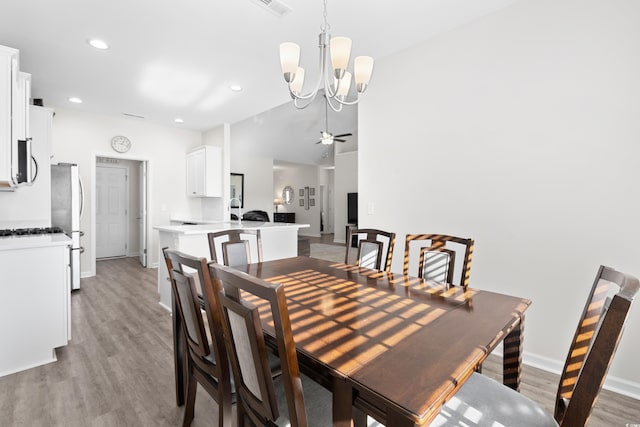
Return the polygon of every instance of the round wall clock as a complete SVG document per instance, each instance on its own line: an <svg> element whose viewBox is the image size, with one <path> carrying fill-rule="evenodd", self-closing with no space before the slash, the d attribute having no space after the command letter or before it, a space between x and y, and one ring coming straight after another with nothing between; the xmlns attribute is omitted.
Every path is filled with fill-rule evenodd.
<svg viewBox="0 0 640 427"><path fill-rule="evenodd" d="M116 152L123 153L127 152L131 147L131 142L127 137L123 136L114 136L111 140L111 146Z"/></svg>

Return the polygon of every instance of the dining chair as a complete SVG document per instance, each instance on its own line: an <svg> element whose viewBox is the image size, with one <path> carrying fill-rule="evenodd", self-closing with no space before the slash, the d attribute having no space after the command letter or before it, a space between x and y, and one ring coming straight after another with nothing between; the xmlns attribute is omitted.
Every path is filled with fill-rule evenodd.
<svg viewBox="0 0 640 427"><path fill-rule="evenodd" d="M521 394L481 374L473 373L456 394L444 406L431 426L454 426L470 424L467 414L475 414L474 426L514 425L521 426L586 426L621 337L630 306L640 287L639 279L601 265L596 276L573 339L560 378L553 417L534 402Z"/></svg>
<svg viewBox="0 0 640 427"><path fill-rule="evenodd" d="M391 267L391 263L395 241L395 233L388 232L374 229L349 229L347 240L345 259L345 264L350 264L350 251L352 239L356 238L357 244L357 253L354 265L389 272Z"/></svg>
<svg viewBox="0 0 640 427"><path fill-rule="evenodd" d="M403 272L405 276L410 274L409 264L411 259L418 258L417 268L410 273L426 280L432 280L437 282L455 284L466 288L468 286L474 245L473 239L437 234L407 234L405 241L404 263ZM456 274L458 281L454 282L454 275L456 264L456 254L462 255L462 267Z"/></svg>
<svg viewBox="0 0 640 427"><path fill-rule="evenodd" d="M208 233L208 239L212 262L221 263L230 267L249 264L252 262L251 255L251 247L254 246L257 258L254 262L262 262L263 258L260 230L242 229L234 229L211 233Z"/></svg>
<svg viewBox="0 0 640 427"><path fill-rule="evenodd" d="M194 407L198 382L209 393L218 404L218 425L231 427L231 416L232 395L231 376L221 324L221 317L217 299L218 283L211 280L206 258L198 258L176 251L162 248L169 272L175 308L173 315L181 319L183 342L179 341L174 329L174 346L182 346L186 355L186 364L175 363L176 373L186 365L186 399L183 426L189 426L194 416ZM207 321L203 317L201 308L203 306ZM196 284L196 276L200 285L200 293Z"/></svg>
<svg viewBox="0 0 640 427"><path fill-rule="evenodd" d="M283 285L270 283L219 264L210 263L209 267L214 280L219 282L224 291L219 294L223 328L237 392L237 427L243 427L248 420L250 425L265 426L331 426L332 396L330 392L300 372ZM274 380L268 368L267 349L263 332L263 325L268 325L273 331L277 345L282 374ZM238 298L241 290L243 298Z"/></svg>

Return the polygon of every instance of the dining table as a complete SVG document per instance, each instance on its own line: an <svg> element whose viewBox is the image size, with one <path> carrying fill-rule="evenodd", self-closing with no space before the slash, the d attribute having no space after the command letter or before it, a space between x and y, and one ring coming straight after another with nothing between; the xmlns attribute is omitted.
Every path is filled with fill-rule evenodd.
<svg viewBox="0 0 640 427"><path fill-rule="evenodd" d="M519 391L525 311L532 302L526 299L469 287L462 287L310 257L295 257L246 265L235 268L266 281L284 285L291 325L301 371L330 390L333 395L333 426L365 425L367 414L389 427L428 425L439 413L444 403L448 401L499 344L503 343L503 384ZM267 322L262 322L266 338L274 334Z"/></svg>

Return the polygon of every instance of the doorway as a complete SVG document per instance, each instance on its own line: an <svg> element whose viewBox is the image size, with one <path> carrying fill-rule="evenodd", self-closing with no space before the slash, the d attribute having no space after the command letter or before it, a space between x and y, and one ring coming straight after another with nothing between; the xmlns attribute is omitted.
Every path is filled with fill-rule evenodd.
<svg viewBox="0 0 640 427"><path fill-rule="evenodd" d="M94 273L96 260L118 257L137 257L141 266L147 267L148 229L148 161L143 159L133 159L96 156L94 164L94 185L92 201L92 229L93 241L92 260Z"/></svg>

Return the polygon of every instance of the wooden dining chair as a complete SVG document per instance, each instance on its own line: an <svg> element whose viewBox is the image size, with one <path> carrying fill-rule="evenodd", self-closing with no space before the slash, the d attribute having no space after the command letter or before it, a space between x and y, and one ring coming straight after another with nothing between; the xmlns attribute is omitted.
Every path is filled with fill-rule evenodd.
<svg viewBox="0 0 640 427"><path fill-rule="evenodd" d="M465 417L465 413L473 413L477 415L474 426L514 425L521 426L586 426L621 337L630 306L640 287L638 279L607 267L600 266L569 349L568 355L560 379L553 417L534 402L521 394L476 372L469 379L443 408L431 426L456 426L470 423Z"/></svg>
<svg viewBox="0 0 640 427"><path fill-rule="evenodd" d="M176 378L181 378L179 371L186 367L186 402L183 426L189 426L193 420L196 391L199 382L218 404L218 426L231 426L231 411L232 399L231 376L221 324L221 317L217 297L219 289L218 282L212 281L206 259L193 257L186 254L164 248L163 250L169 273L174 301L174 316L179 316L184 341L177 340L178 335L174 329L174 347L183 346L186 362L176 361ZM200 285L201 298L196 283L196 276ZM204 307L207 323L203 319L202 307ZM181 383L175 387L184 387Z"/></svg>
<svg viewBox="0 0 640 427"><path fill-rule="evenodd" d="M224 290L219 296L226 342L238 396L237 409L237 427L243 427L248 420L250 425L263 426L331 426L332 394L315 382L300 373L284 289L281 284L273 284L219 264L210 263L211 274ZM267 326L275 336L282 374L274 380L269 370L266 344L262 329ZM244 299L238 298L241 290Z"/></svg>
<svg viewBox="0 0 640 427"><path fill-rule="evenodd" d="M352 239L357 240L357 253L354 265L388 272L390 271L394 245L395 243L395 233L388 232L374 229L350 229L347 237L347 241L345 259L345 264L350 264L350 251Z"/></svg>
<svg viewBox="0 0 640 427"><path fill-rule="evenodd" d="M410 274L428 280L432 280L437 282L455 284L466 288L468 286L474 246L474 239L437 234L407 234L405 241L404 263L403 272L405 276ZM459 272L459 280L454 283L454 273L456 265L456 254L458 259L462 256L462 267ZM409 266L411 258L418 259L417 268L410 271Z"/></svg>
<svg viewBox="0 0 640 427"><path fill-rule="evenodd" d="M263 258L260 230L235 229L211 233L208 233L208 238L211 257L213 262L220 263L231 267L236 266L249 264L252 262L251 253L252 241L254 245L256 257L253 262L262 262Z"/></svg>

